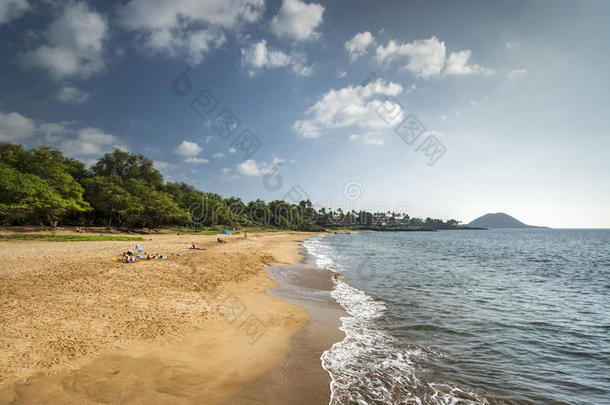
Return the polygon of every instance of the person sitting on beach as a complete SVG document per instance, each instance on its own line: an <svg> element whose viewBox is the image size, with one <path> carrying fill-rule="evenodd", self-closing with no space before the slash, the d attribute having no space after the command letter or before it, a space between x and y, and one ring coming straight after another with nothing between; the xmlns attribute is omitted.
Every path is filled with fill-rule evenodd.
<svg viewBox="0 0 610 405"><path fill-rule="evenodd" d="M219 243L225 243L227 242L219 237L217 239L218 244Z"/></svg>
<svg viewBox="0 0 610 405"><path fill-rule="evenodd" d="M129 250L123 254L123 256L126 262L129 263L134 263L136 262L136 258L131 250Z"/></svg>
<svg viewBox="0 0 610 405"><path fill-rule="evenodd" d="M81 228L77 226L75 229L75 232L78 233L82 233L84 232Z"/></svg>

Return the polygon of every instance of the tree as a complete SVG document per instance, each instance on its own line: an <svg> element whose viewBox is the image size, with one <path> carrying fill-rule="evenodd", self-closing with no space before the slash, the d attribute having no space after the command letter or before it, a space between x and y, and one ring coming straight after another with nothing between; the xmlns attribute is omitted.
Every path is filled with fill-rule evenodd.
<svg viewBox="0 0 610 405"><path fill-rule="evenodd" d="M129 185L128 190L137 203L131 204L126 214L126 219L130 228L139 227L147 227L151 229L158 229L161 225L170 223L179 224L187 224L191 219L190 214L185 210L181 209L169 193L152 189L149 186L145 181L132 180Z"/></svg>
<svg viewBox="0 0 610 405"><path fill-rule="evenodd" d="M124 182L131 180L138 180L143 181L147 184L156 188L160 188L163 183L163 176L154 166L153 161L141 155L133 155L127 152L116 149L111 153L105 154L92 168L93 175L108 177L113 175L118 177Z"/></svg>
<svg viewBox="0 0 610 405"><path fill-rule="evenodd" d="M96 216L103 217L106 229L110 230L113 219L121 220L130 212L139 211L139 202L124 189L122 181L119 177L115 176L104 177L102 176L94 176L83 181L83 185L85 189L84 197L90 203L94 210Z"/></svg>
<svg viewBox="0 0 610 405"><path fill-rule="evenodd" d="M4 216L36 215L45 219L51 227L55 228L60 218L64 215L71 212L82 212L90 210L90 206L83 198L83 187L70 175L69 168L75 168L63 156L60 152L50 148L44 148L25 150L19 145L0 144L0 163L3 171L2 194L1 199L3 206Z"/></svg>

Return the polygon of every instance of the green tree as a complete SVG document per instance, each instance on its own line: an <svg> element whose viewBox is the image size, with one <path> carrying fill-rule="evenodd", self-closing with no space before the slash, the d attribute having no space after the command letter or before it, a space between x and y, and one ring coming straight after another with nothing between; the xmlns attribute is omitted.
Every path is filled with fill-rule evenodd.
<svg viewBox="0 0 610 405"><path fill-rule="evenodd" d="M3 184L4 189L1 198L6 216L19 215L27 211L31 215L42 216L55 229L60 218L70 212L82 212L90 210L90 206L83 198L83 188L70 174L69 169L74 167L70 160L66 160L60 152L50 148L34 148L26 151L20 145L0 144L0 162L3 166L4 173L10 180L4 179ZM21 198L22 202L16 205L17 198ZM25 182L22 188L20 181Z"/></svg>
<svg viewBox="0 0 610 405"><path fill-rule="evenodd" d="M112 176L117 176L124 182L131 180L140 180L156 188L160 188L163 183L163 176L154 166L153 161L141 155L134 155L127 152L116 149L111 153L106 154L96 162L96 164L91 169L94 175L107 177Z"/></svg>
<svg viewBox="0 0 610 405"><path fill-rule="evenodd" d="M123 187L122 180L116 176L102 177L104 176L94 176L83 181L83 185L85 189L84 197L94 209L95 216L104 218L104 222L106 229L110 230L114 218L120 222L131 212L136 212L141 209L138 200L127 192Z"/></svg>

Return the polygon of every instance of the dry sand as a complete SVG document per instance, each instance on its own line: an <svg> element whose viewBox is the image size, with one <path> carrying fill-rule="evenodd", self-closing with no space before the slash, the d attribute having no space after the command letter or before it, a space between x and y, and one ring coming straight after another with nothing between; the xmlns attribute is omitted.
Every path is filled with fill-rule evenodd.
<svg viewBox="0 0 610 405"><path fill-rule="evenodd" d="M128 264L110 260L133 246L135 242L62 242L12 241L0 242L0 403L131 403L213 404L222 402L278 365L289 347L291 336L308 324L309 316L304 308L264 293L277 285L264 270L264 266L298 263L300 241L312 234L288 233L249 234L247 241L241 235L223 236L229 243L217 244L215 236L169 235L147 235L141 245L149 253L159 252L169 258ZM194 242L207 250L195 251L186 249L187 243Z"/></svg>

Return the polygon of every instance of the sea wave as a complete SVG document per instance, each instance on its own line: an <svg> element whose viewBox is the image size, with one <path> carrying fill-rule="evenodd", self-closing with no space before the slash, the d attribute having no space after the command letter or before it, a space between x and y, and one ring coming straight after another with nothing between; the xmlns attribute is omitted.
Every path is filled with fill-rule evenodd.
<svg viewBox="0 0 610 405"><path fill-rule="evenodd" d="M384 316L387 310L385 304L349 284L339 272L338 259L339 253L334 251L325 241L326 236L310 238L304 244L309 255L314 258L318 267L327 269L337 273L333 278L334 288L330 295L345 309L349 316L341 318L341 329L346 337L321 355L322 366L328 373L331 378L331 405L351 403L364 404L382 404L390 403L415 404L488 404L486 399L448 384L423 382L417 375L419 365L424 358L441 357L442 353L429 347L402 346L390 335L376 324L376 320Z"/></svg>

